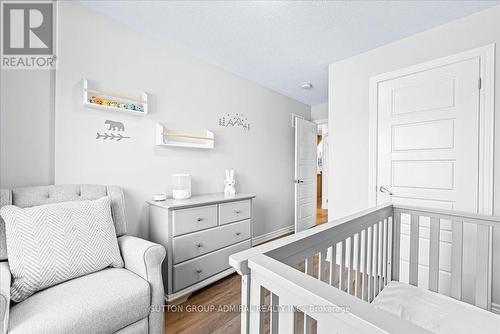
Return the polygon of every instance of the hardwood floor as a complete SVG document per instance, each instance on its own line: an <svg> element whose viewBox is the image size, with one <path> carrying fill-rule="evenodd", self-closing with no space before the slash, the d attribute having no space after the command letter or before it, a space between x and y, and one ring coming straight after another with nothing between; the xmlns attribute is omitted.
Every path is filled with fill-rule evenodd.
<svg viewBox="0 0 500 334"><path fill-rule="evenodd" d="M165 314L165 333L170 334L184 333L195 334L217 333L216 334L240 333L240 315L239 311L240 299L240 284L241 282L239 274L233 274L191 295L187 301L175 307L167 307ZM232 308L228 312L227 308Z"/></svg>
<svg viewBox="0 0 500 334"><path fill-rule="evenodd" d="M317 204L316 224L317 225L319 225L328 222L328 210L326 209L322 209L321 206L322 201L321 197L318 197Z"/></svg>
<svg viewBox="0 0 500 334"><path fill-rule="evenodd" d="M239 311L240 299L240 286L241 282L239 274L233 274L191 295L187 301L179 305L167 307L165 314L165 334L207 334L211 333L218 334L235 334L240 333L240 315ZM318 225L328 222L328 211L321 208L321 199L319 197L316 224ZM302 328L302 320L299 314L297 318L297 328ZM316 258L313 266L317 266Z"/></svg>

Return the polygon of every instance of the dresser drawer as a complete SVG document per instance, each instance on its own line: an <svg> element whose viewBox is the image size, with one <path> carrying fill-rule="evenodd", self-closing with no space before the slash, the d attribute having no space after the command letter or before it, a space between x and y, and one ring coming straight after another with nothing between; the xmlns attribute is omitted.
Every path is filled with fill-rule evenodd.
<svg viewBox="0 0 500 334"><path fill-rule="evenodd" d="M219 224L221 225L250 218L251 214L251 204L250 200L246 200L242 201L238 201L220 204L219 205Z"/></svg>
<svg viewBox="0 0 500 334"><path fill-rule="evenodd" d="M173 283L174 293L218 273L230 268L229 261L229 256L240 251L250 248L250 241L249 240L227 247L209 254L193 259L178 265L173 265Z"/></svg>
<svg viewBox="0 0 500 334"><path fill-rule="evenodd" d="M213 251L245 240L250 238L250 220L243 221L190 234L173 238L173 263L176 264Z"/></svg>
<svg viewBox="0 0 500 334"><path fill-rule="evenodd" d="M173 210L173 236L176 236L217 226L217 205L208 205L210 206L194 207L196 208Z"/></svg>

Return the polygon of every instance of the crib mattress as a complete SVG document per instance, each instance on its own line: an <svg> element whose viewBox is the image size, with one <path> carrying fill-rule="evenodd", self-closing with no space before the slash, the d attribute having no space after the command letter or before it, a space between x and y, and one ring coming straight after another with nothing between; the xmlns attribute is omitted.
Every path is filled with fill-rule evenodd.
<svg viewBox="0 0 500 334"><path fill-rule="evenodd" d="M373 301L372 305L379 309L386 311L407 320L432 332L442 334L458 334L462 333L467 334L473 333L496 334L500 334L500 316L477 307L457 300L450 297L404 283L393 281L388 284L378 295Z"/></svg>

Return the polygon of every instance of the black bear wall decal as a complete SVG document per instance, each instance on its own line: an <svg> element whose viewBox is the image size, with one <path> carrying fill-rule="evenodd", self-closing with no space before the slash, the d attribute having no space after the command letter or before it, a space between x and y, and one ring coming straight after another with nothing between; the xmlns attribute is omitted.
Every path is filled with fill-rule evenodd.
<svg viewBox="0 0 500 334"><path fill-rule="evenodd" d="M125 128L123 123L115 121L109 120L107 120L103 123L110 126L109 127L108 130L113 131L125 131Z"/></svg>
<svg viewBox="0 0 500 334"><path fill-rule="evenodd" d="M109 133L103 132L102 134L98 132L97 133L95 140L100 139L105 140L109 139L111 141L120 141L123 139L129 139L132 137L125 136L119 133ZM123 123L117 121L107 120L103 123L108 126L108 131L112 131L123 132L125 131L125 127Z"/></svg>

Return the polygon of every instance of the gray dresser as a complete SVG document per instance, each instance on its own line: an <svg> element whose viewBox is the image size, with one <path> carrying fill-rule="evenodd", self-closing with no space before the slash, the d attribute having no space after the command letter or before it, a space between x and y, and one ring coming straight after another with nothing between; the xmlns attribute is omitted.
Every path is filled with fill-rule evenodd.
<svg viewBox="0 0 500 334"><path fill-rule="evenodd" d="M234 272L228 262L229 255L250 248L252 244L252 202L255 195L243 194L237 194L231 197L225 197L223 193L197 196L185 200L149 201L150 237L151 241L164 245L167 250L167 256L163 264L163 276L166 298L167 302L180 302L186 299L193 292Z"/></svg>

